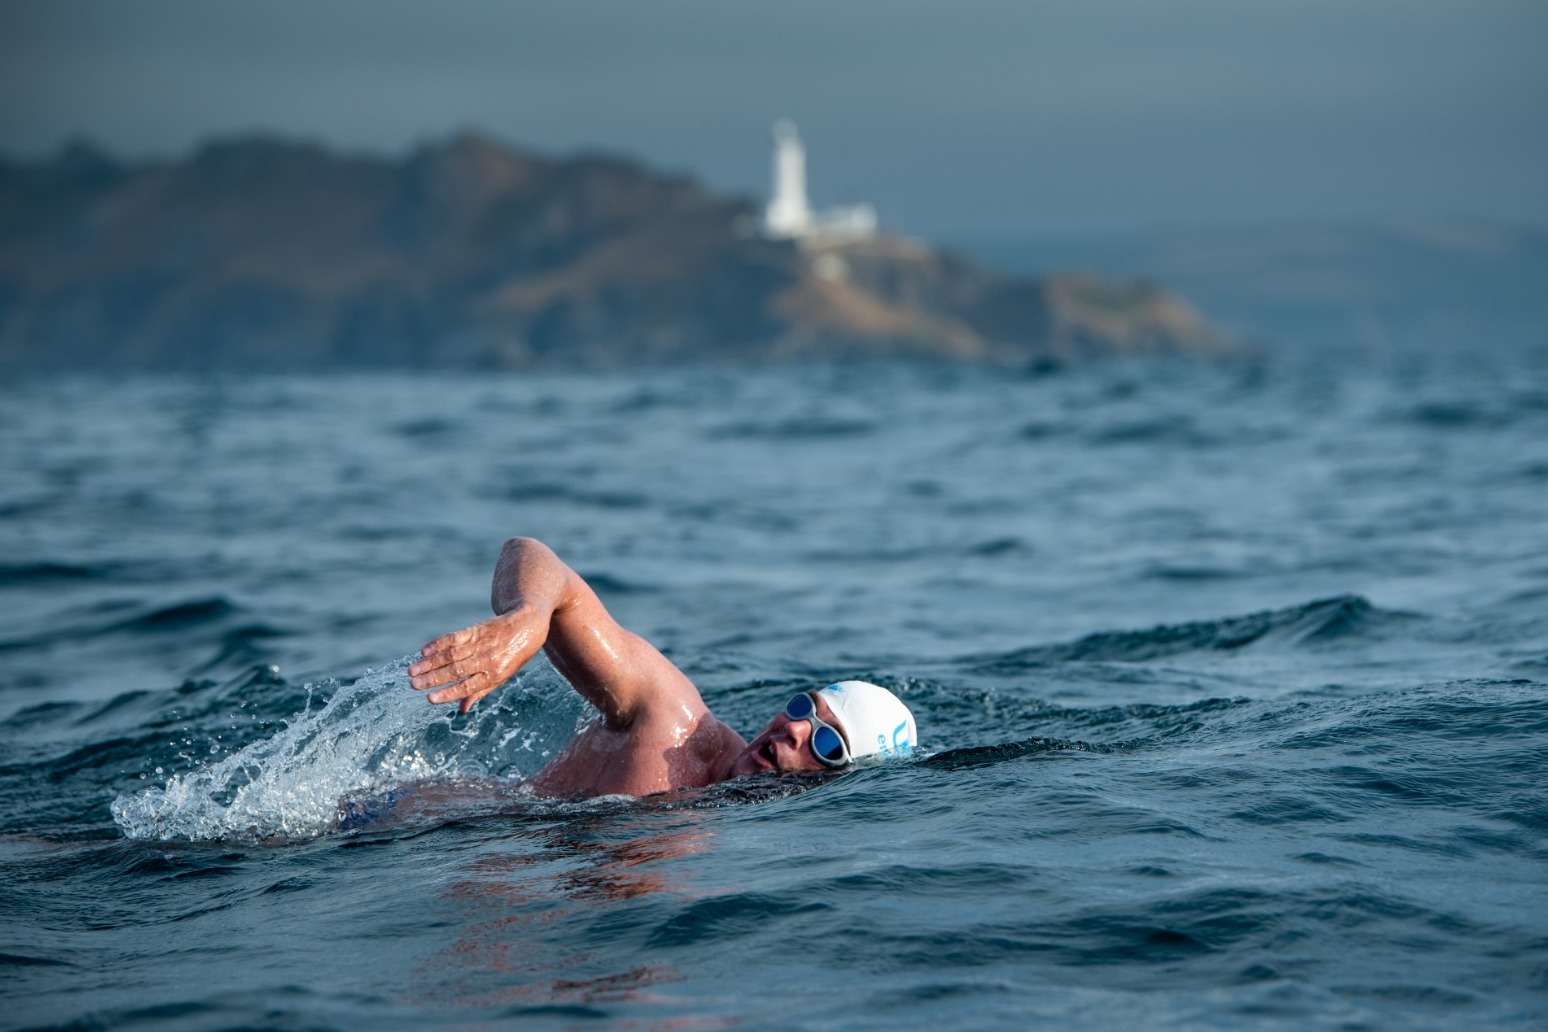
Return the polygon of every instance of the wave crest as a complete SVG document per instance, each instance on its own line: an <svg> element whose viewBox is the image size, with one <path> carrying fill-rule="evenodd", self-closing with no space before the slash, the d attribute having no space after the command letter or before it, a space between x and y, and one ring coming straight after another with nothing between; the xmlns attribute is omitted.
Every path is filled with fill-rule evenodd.
<svg viewBox="0 0 1548 1032"><path fill-rule="evenodd" d="M976 671L1006 673L1064 662L1142 662L1191 652L1236 650L1251 645L1278 643L1297 645L1322 642L1367 634L1391 620L1404 618L1404 614L1380 610L1360 595L1343 595L1282 609L1264 611L1238 617L1158 626L1144 631L1098 632L1068 643L1023 648L1001 654L969 658Z"/></svg>

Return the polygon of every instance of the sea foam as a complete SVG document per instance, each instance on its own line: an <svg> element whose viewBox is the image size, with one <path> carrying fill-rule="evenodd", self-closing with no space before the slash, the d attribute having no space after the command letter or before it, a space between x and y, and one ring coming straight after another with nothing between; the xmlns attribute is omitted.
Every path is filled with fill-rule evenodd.
<svg viewBox="0 0 1548 1032"><path fill-rule="evenodd" d="M433 707L408 687L407 665L419 657L411 655L385 667L370 669L350 684L308 685L308 707L274 734L208 765L171 776L163 787L122 794L111 804L112 816L127 838L147 840L307 840L337 829L344 804L409 783L438 778L479 777L518 778L533 773L575 727L580 708L549 666L540 664L467 716L457 715L452 707ZM327 701L314 709L310 700L324 694Z"/></svg>

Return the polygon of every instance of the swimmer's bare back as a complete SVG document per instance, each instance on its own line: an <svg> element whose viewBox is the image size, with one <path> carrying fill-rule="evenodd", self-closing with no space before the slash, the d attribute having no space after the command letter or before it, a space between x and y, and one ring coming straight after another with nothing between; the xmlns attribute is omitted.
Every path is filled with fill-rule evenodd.
<svg viewBox="0 0 1548 1032"><path fill-rule="evenodd" d="M598 709L603 718L579 734L530 784L539 793L562 798L612 794L645 795L677 788L702 786L726 779L746 743L737 733L714 717L690 680L651 644L617 624L587 583L538 540L517 537L506 542L496 566L491 593L494 618L435 639L422 649L422 658L409 667L412 686L437 704L459 702L462 713L507 681L541 649L577 692Z"/></svg>

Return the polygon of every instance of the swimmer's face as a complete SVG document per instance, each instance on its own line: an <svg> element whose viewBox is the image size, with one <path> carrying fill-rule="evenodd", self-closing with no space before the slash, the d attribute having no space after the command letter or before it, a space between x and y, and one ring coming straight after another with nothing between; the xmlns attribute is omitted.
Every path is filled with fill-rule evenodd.
<svg viewBox="0 0 1548 1032"><path fill-rule="evenodd" d="M832 769L820 761L813 751L810 742L814 726L806 719L792 720L782 710L758 736L754 738L738 756L731 768L731 776L774 771L827 771ZM821 695L815 695L816 715L825 723L837 727L839 722Z"/></svg>

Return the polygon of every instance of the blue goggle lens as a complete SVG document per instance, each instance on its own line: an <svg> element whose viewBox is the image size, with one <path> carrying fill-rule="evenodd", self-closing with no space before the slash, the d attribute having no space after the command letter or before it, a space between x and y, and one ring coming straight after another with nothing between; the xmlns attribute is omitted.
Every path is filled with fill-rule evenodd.
<svg viewBox="0 0 1548 1032"><path fill-rule="evenodd" d="M785 715L792 720L803 720L811 716L815 711L815 704L811 697L804 692L791 698L785 709Z"/></svg>
<svg viewBox="0 0 1548 1032"><path fill-rule="evenodd" d="M844 757L845 751L844 743L838 733L830 727L824 726L818 726L814 731L811 741L815 752L821 757L830 761L840 761Z"/></svg>

